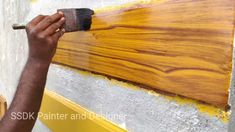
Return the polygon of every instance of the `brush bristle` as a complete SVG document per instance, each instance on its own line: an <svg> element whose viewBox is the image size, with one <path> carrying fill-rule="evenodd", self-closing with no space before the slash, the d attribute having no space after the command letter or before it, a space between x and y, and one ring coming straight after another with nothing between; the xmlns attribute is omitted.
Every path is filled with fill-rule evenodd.
<svg viewBox="0 0 235 132"><path fill-rule="evenodd" d="M94 11L90 9L86 8L79 8L81 9L76 9L76 13L78 20L80 30L89 30L91 26L92 22L92 16L94 13Z"/></svg>

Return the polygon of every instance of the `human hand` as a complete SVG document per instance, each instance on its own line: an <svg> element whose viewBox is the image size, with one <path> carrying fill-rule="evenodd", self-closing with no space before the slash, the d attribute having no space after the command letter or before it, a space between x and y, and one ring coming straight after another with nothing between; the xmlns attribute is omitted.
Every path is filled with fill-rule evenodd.
<svg viewBox="0 0 235 132"><path fill-rule="evenodd" d="M62 12L61 12L48 16L40 15L35 18L30 22L27 24L26 29L27 34L28 38L29 48L29 60L33 60L37 62L42 63L50 64L51 60L55 53L57 46L58 41L60 37L64 34L65 30L66 29L61 29L63 25L65 22L65 18Z"/></svg>

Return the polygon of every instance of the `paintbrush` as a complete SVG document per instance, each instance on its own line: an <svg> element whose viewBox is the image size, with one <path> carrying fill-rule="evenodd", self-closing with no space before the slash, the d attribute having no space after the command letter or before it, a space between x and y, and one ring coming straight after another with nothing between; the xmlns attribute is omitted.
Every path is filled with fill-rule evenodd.
<svg viewBox="0 0 235 132"><path fill-rule="evenodd" d="M91 26L92 22L92 16L94 13L94 11L90 9L86 8L71 8L69 9L58 9L57 12L63 12L64 16L66 20L65 25L64 23L63 27L65 30L65 32L71 32L85 30L89 30ZM12 27L15 30L25 29L26 28L26 24L13 24Z"/></svg>

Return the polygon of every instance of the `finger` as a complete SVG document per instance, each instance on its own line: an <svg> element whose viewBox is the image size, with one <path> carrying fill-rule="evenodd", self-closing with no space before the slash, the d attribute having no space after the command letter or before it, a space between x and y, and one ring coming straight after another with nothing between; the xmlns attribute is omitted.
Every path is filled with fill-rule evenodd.
<svg viewBox="0 0 235 132"><path fill-rule="evenodd" d="M65 29L64 28L60 30L53 34L52 37L53 39L58 41L60 37L62 37L65 32Z"/></svg>
<svg viewBox="0 0 235 132"><path fill-rule="evenodd" d="M50 16L45 17L39 24L38 23L36 27L38 31L39 29L41 31L45 29L52 24L62 18L60 17L63 17L63 13L61 12L57 13L56 13Z"/></svg>
<svg viewBox="0 0 235 132"><path fill-rule="evenodd" d="M47 16L43 15L38 15L38 16L33 19L32 19L30 23L33 25L36 25Z"/></svg>
<svg viewBox="0 0 235 132"><path fill-rule="evenodd" d="M65 22L65 18L63 16L60 20L55 23L54 23L47 28L44 32L44 33L47 37L49 34L49 36L53 34L59 29L62 27Z"/></svg>
<svg viewBox="0 0 235 132"><path fill-rule="evenodd" d="M34 26L36 25L46 17L45 15L39 15L33 19L26 25L26 29L30 29Z"/></svg>

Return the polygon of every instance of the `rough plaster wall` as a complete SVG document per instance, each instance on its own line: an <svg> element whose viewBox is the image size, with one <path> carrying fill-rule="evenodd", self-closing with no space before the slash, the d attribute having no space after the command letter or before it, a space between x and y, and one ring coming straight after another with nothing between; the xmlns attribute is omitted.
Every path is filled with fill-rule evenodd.
<svg viewBox="0 0 235 132"><path fill-rule="evenodd" d="M121 125L134 132L156 132L160 131L167 132L173 131L212 132L225 132L227 129L227 124L225 124L215 117L210 117L205 114L199 112L195 107L186 105L180 105L173 101L170 101L161 97L151 95L144 91L140 91L126 88L116 84L112 84L109 80L100 78L95 76L87 76L64 68L53 64L50 68L47 85L49 89L56 92L73 101L78 103L87 108L99 114L104 114L104 116L121 114L127 118L108 118L114 122ZM81 7L98 8L104 7L108 5L115 5L125 3L134 0L120 0L116 1L110 0L69 0L71 1L63 0L58 1L56 0L40 0L29 9L29 1L21 0L0 0L0 30L0 43L0 92L7 97L8 102L10 102L14 94L18 79L26 58L27 52L26 37L23 31L12 32L11 25L14 22L28 21L38 14L50 14L55 12L57 8ZM49 131L39 122L34 131Z"/></svg>

